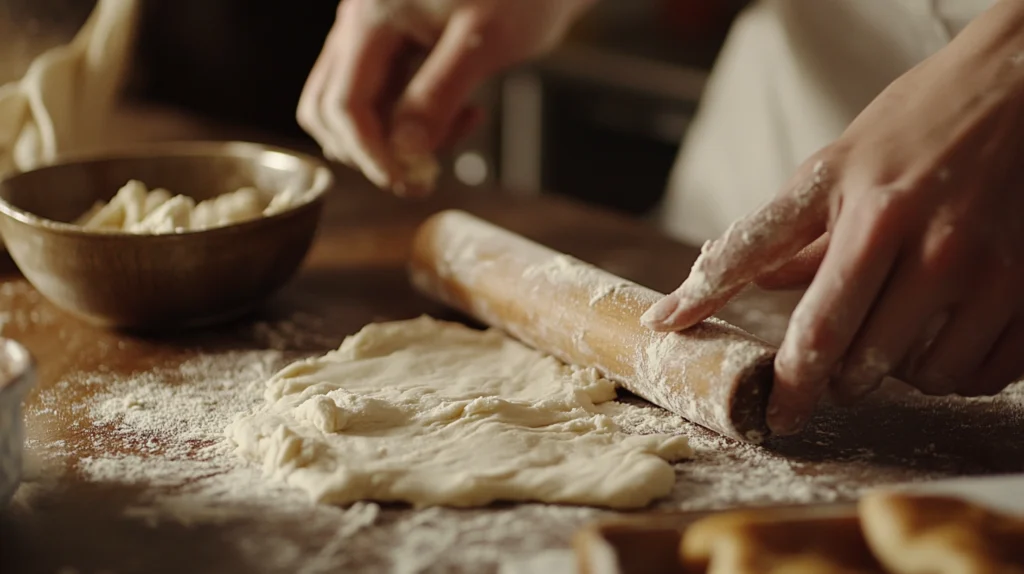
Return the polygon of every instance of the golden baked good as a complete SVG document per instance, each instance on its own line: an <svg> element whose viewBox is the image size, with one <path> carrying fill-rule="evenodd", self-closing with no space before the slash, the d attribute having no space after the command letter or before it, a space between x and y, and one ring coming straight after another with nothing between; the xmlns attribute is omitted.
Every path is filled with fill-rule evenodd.
<svg viewBox="0 0 1024 574"><path fill-rule="evenodd" d="M859 513L865 536L874 555L892 574L1024 574L1024 519L994 512L972 503L951 497L916 495L901 493L875 492L862 497L859 506Z"/></svg>
<svg viewBox="0 0 1024 574"><path fill-rule="evenodd" d="M830 574L877 573L883 571L868 549L855 512L823 514L813 508L788 510L770 509L733 511L704 518L688 528L683 536L680 548L681 559L687 572L717 574Z"/></svg>

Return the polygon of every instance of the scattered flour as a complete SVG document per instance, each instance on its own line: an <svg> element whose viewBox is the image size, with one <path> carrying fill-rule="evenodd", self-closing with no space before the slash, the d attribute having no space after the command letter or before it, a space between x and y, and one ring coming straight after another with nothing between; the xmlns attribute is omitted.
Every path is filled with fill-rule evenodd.
<svg viewBox="0 0 1024 574"><path fill-rule="evenodd" d="M304 314L249 327L247 350L220 351L183 361L173 359L123 378L101 372L73 374L46 390L33 402L31 417L70 429L56 433L37 427L29 430L31 454L61 460L86 486L106 487L123 485L139 492L131 501L96 519L135 522L156 532L217 527L218 542L263 572L297 572L305 574L361 570L401 573L467 571L496 572L502 563L569 547L573 531L587 522L615 514L590 508L528 504L473 510L436 508L420 511L363 501L345 508L312 505L305 494L263 479L260 469L236 456L222 438L226 424L263 401L260 386L271 374L302 355L321 354L307 328L332 345L344 337ZM696 457L676 466L677 480L671 496L655 505L659 510L704 510L743 504L809 503L849 500L871 485L944 476L977 470L964 467L956 442L940 435L945 408L958 411L956 436L977 441L1007 434L1007 428L1024 428L1024 385L1019 385L1002 397L965 402L929 399L937 414L924 416L912 431L922 435L914 452L885 452L889 433L906 432L898 417L885 418L875 437L850 437L851 421L857 415L827 414L799 441L805 455L787 457L785 446L780 453L727 440L629 395L603 407L624 430L638 434L681 433L688 436ZM1003 408L1005 425L992 428L991 419L973 415L976 410Z"/></svg>
<svg viewBox="0 0 1024 574"><path fill-rule="evenodd" d="M32 309L26 310L25 306L7 303L16 299L20 299L30 304L42 302L42 296L26 282L22 281L0 283L0 310L0 331L1 335L8 327L23 331L32 326L43 326L52 324L57 320L53 310L47 306L37 309L35 305L31 305Z"/></svg>

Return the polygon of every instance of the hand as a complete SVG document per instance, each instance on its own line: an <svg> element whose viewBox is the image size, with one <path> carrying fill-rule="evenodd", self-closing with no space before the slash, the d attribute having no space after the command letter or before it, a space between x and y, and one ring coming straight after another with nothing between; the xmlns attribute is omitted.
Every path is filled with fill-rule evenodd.
<svg viewBox="0 0 1024 574"><path fill-rule="evenodd" d="M297 109L297 121L322 146L326 155L359 168L373 183L402 195L428 193L438 172L433 152L465 135L481 118L480 112L468 105L473 91L490 76L508 66L543 53L557 44L578 14L594 0L345 0L339 4L337 19L308 78ZM427 55L418 70L411 70L417 56Z"/></svg>
<svg viewBox="0 0 1024 574"><path fill-rule="evenodd" d="M886 375L898 376L928 394L994 395L1024 373L1024 1L1003 0L963 31L949 46L896 80L863 111L838 140L809 159L770 203L734 224L722 237L705 245L686 282L644 314L644 323L657 330L681 330L709 317L751 280L772 288L811 283L794 312L775 363L775 381L768 408L768 424L776 434L790 434L801 429L827 388L841 399L854 400L875 389Z"/></svg>

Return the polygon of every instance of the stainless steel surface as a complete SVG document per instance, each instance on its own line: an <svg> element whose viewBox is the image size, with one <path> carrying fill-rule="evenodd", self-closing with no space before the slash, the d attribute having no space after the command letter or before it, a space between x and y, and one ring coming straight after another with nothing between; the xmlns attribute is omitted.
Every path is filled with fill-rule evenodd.
<svg viewBox="0 0 1024 574"><path fill-rule="evenodd" d="M333 175L320 160L284 149L240 142L193 142L144 145L95 157L75 159L17 175L0 182L0 232L13 259L29 281L54 304L89 321L106 326L148 330L187 327L229 320L249 311L282 286L297 271L316 233L325 191L332 185ZM295 185L316 190L314 200L278 214L215 229L160 235L88 232L70 223L99 200L106 201L129 179L138 179L152 187L160 187L201 200L249 185L276 192Z"/></svg>
<svg viewBox="0 0 1024 574"><path fill-rule="evenodd" d="M18 343L12 340L0 338L0 511L6 506L20 483L24 443L24 433L22 409L22 402L34 382L35 374L34 362L26 349Z"/></svg>

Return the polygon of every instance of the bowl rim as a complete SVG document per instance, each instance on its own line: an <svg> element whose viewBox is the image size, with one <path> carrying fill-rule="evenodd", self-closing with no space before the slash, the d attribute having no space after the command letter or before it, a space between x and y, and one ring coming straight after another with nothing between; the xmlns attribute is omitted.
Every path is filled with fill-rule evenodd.
<svg viewBox="0 0 1024 574"><path fill-rule="evenodd" d="M77 225L45 218L15 206L0 196L0 213L23 224L68 235L95 238L130 238L137 241L163 240L226 231L283 218L297 211L322 201L326 193L334 184L334 175L326 162L317 157L282 146L239 140L190 140L140 143L125 147L110 147L97 151L64 154L51 163L47 163L27 171L11 173L0 178L0 185L37 171L69 165L89 163L115 159L143 159L152 157L201 156L243 157L266 153L273 153L291 157L308 164L313 168L314 176L309 199L274 214L221 226L170 233L134 233L120 230L100 231L87 230Z"/></svg>

